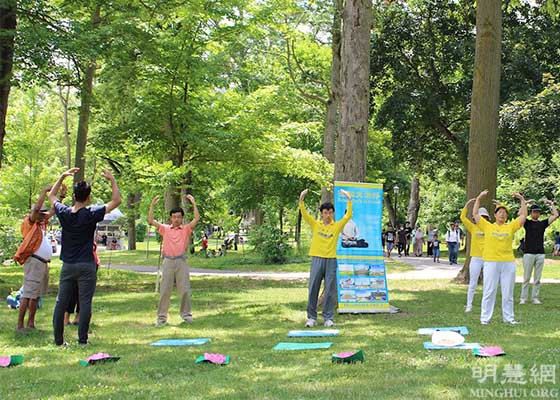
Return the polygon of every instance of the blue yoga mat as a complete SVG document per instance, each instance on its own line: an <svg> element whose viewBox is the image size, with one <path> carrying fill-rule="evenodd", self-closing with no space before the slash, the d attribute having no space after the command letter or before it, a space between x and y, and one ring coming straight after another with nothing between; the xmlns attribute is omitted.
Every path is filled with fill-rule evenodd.
<svg viewBox="0 0 560 400"><path fill-rule="evenodd" d="M331 342L311 343L303 343L283 342L279 342L272 350L306 350L325 349L329 349L332 344Z"/></svg>
<svg viewBox="0 0 560 400"><path fill-rule="evenodd" d="M162 339L155 342L151 343L152 346L196 346L203 345L211 340L208 338L197 338L195 339Z"/></svg>
<svg viewBox="0 0 560 400"><path fill-rule="evenodd" d="M318 330L314 331L310 330L295 330L289 331L288 336L289 337L319 337L338 336L339 332L339 330L335 329L328 329L326 330Z"/></svg>
<svg viewBox="0 0 560 400"><path fill-rule="evenodd" d="M460 345L454 346L452 347L435 345L431 342L424 342L424 348L428 350L468 350L477 349L481 347L482 346L478 343L463 343Z"/></svg>
<svg viewBox="0 0 560 400"><path fill-rule="evenodd" d="M422 328L418 329L418 334L421 335L431 335L436 331L453 331L458 333L462 335L467 335L469 332L467 327L463 326L459 326L455 327L440 327L426 328Z"/></svg>

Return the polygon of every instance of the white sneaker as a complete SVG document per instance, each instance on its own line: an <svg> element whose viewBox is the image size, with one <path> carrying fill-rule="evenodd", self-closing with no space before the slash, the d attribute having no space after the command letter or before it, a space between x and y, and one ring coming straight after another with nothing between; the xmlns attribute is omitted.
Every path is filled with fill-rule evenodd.
<svg viewBox="0 0 560 400"><path fill-rule="evenodd" d="M510 320L512 321L504 321L505 324L512 325L517 325L521 323L515 320Z"/></svg>
<svg viewBox="0 0 560 400"><path fill-rule="evenodd" d="M316 320L314 319L308 319L306 322L305 327L309 327L310 328L315 326L316 324Z"/></svg>
<svg viewBox="0 0 560 400"><path fill-rule="evenodd" d="M519 305L520 304L521 305L526 304L526 300L524 299L520 299Z"/></svg>
<svg viewBox="0 0 560 400"><path fill-rule="evenodd" d="M472 306L465 306L465 313L468 313L472 311Z"/></svg>
<svg viewBox="0 0 560 400"><path fill-rule="evenodd" d="M334 324L333 320L327 319L326 321L325 319L324 326L327 327L332 327Z"/></svg>
<svg viewBox="0 0 560 400"><path fill-rule="evenodd" d="M533 304L538 305L542 304L542 303L538 298L534 298L532 301Z"/></svg>
<svg viewBox="0 0 560 400"><path fill-rule="evenodd" d="M480 321L481 325L488 325L489 323L489 321L481 321L481 323Z"/></svg>

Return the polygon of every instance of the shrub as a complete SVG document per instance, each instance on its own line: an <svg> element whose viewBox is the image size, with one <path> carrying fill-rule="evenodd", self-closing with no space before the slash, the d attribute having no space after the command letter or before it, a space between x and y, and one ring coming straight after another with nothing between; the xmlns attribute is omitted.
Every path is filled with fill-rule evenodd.
<svg viewBox="0 0 560 400"><path fill-rule="evenodd" d="M144 242L146 234L147 229L147 225L144 223L138 223L136 227L136 241L139 242Z"/></svg>
<svg viewBox="0 0 560 400"><path fill-rule="evenodd" d="M290 250L287 235L282 232L281 230L274 226L262 225L252 229L250 233L250 240L254 247L256 252L262 257L264 262L268 264L279 264L287 261Z"/></svg>

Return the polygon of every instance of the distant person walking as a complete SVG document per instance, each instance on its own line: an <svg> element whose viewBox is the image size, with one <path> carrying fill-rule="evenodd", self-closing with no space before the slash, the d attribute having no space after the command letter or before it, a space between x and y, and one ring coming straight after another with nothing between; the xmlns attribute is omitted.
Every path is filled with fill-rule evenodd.
<svg viewBox="0 0 560 400"><path fill-rule="evenodd" d="M392 225L389 223L386 232L386 241L387 257L389 258L391 257L391 253L394 247L396 239L396 234L394 229Z"/></svg>
<svg viewBox="0 0 560 400"><path fill-rule="evenodd" d="M552 213L547 219L539 220L541 213L541 207L535 203L530 208L530 218L527 219L524 225L525 231L525 236L523 260L524 276L520 299L520 304L525 304L527 300L530 280L534 268L534 280L531 300L533 304L542 304L539 299L540 283L545 258L544 241L544 233L547 227L555 221L559 216L558 211L553 202L545 199L544 203L550 206Z"/></svg>
<svg viewBox="0 0 560 400"><path fill-rule="evenodd" d="M95 291L97 275L97 267L94 252L94 240L97 223L103 220L105 215L115 209L121 202L121 197L116 180L108 170L104 170L103 175L111 184L112 195L110 201L104 206L89 206L91 199L91 185L84 181L74 184L73 193L74 206L69 207L61 203L57 197L58 191L64 179L75 174L80 168L72 168L62 174L54 185L49 195L49 199L54 208L62 228L61 251L60 257L63 263L60 275L59 290L53 316L53 322L55 345L66 345L64 338L64 314L67 309L76 285L78 288L80 309L78 333L78 343L84 345L88 343L88 334L91 317L93 296Z"/></svg>
<svg viewBox="0 0 560 400"><path fill-rule="evenodd" d="M554 249L552 255L555 256L560 256L560 232L556 230L555 235L555 240Z"/></svg>
<svg viewBox="0 0 560 400"><path fill-rule="evenodd" d="M513 296L515 281L515 258L513 252L513 243L514 233L524 225L527 217L527 204L523 196L519 192L513 195L521 201L521 205L518 218L508 222L508 208L504 205L495 201L496 207L494 213L496 222L492 223L481 217L479 212L481 199L487 195L488 191L484 190L477 197L473 209L473 218L484 235L483 259L484 279L480 321L482 325L486 325L491 321L495 303L498 283L501 287L502 309L503 322L512 325L519 324L514 318Z"/></svg>
<svg viewBox="0 0 560 400"><path fill-rule="evenodd" d="M417 225L415 232L414 247L414 255L418 257L421 257L423 252L424 236L424 234L420 225Z"/></svg>
<svg viewBox="0 0 560 400"><path fill-rule="evenodd" d="M451 222L449 230L445 233L445 239L448 249L448 256L450 265L457 264L458 253L461 240L460 230L458 230L458 226L455 222Z"/></svg>
<svg viewBox="0 0 560 400"><path fill-rule="evenodd" d="M426 233L427 253L428 258L433 256L433 243L434 235L436 232L434 229L432 224L427 225Z"/></svg>
<svg viewBox="0 0 560 400"><path fill-rule="evenodd" d="M404 252L407 245L407 236L408 238L407 232L403 226L402 224L399 224L397 232L397 243L398 253L399 257L402 257L403 252Z"/></svg>
<svg viewBox="0 0 560 400"><path fill-rule="evenodd" d="M468 200L463 209L460 218L467 230L471 235L470 251L469 278L469 284L467 292L467 302L465 308L465 312L471 312L474 296L480 275L484 264L482 256L483 256L484 240L484 232L474 223L467 218L468 206L477 200L473 198ZM479 216L487 221L489 220L489 214L485 207L480 207L478 211Z"/></svg>
<svg viewBox="0 0 560 400"><path fill-rule="evenodd" d="M341 220L334 222L334 207L332 203L325 203L320 206L321 220L315 220L307 211L304 202L308 189L301 191L298 204L303 218L309 225L312 231L312 239L309 254L312 257L308 293L307 318L305 327L315 327L317 320L317 304L321 283L324 279L324 292L325 296L323 310L324 326L329 327L334 326L334 310L337 292L336 271L337 267L336 250L339 235L347 222L352 216L352 204L350 194L343 190L339 191L348 199L346 212Z"/></svg>
<svg viewBox="0 0 560 400"><path fill-rule="evenodd" d="M163 240L162 245L162 255L163 259L161 284L156 326L162 326L167 324L168 312L172 290L175 282L180 301L180 315L185 323L192 323L190 281L190 275L186 257L186 251L192 233L200 218L199 212L194 197L190 194L185 197L193 205L194 218L189 224L183 224L184 210L180 207L173 208L170 212L170 224L163 224L154 220L154 206L159 200L159 196L155 196L151 202L148 214L148 223L156 227Z"/></svg>

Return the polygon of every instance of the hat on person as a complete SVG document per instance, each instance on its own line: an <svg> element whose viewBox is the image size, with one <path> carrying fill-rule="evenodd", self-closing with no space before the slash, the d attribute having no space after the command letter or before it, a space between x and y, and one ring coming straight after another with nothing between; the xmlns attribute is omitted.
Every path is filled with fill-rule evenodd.
<svg viewBox="0 0 560 400"><path fill-rule="evenodd" d="M535 211L540 212L542 211L541 207L537 204L532 204L530 208L530 212L531 212Z"/></svg>
<svg viewBox="0 0 560 400"><path fill-rule="evenodd" d="M484 216L489 217L489 214L486 208L484 207L480 207L478 211L478 213L480 216Z"/></svg>
<svg viewBox="0 0 560 400"><path fill-rule="evenodd" d="M495 215L500 209L504 209L508 214L509 212L509 210L507 206L501 203L498 203L496 206L494 213Z"/></svg>

